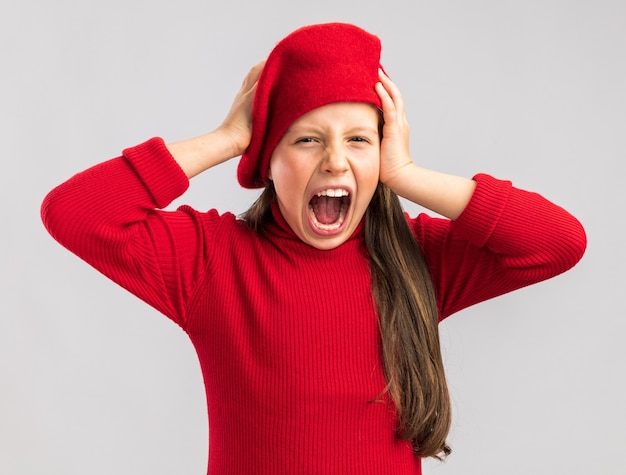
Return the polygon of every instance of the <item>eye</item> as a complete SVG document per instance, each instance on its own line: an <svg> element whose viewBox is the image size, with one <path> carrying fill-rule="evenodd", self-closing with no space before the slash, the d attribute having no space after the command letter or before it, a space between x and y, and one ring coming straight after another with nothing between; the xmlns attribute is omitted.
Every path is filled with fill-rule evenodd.
<svg viewBox="0 0 626 475"><path fill-rule="evenodd" d="M369 141L367 138L360 136L350 137L349 141L360 143L369 143Z"/></svg>
<svg viewBox="0 0 626 475"><path fill-rule="evenodd" d="M304 137L297 139L295 143L312 143L316 140L312 137Z"/></svg>

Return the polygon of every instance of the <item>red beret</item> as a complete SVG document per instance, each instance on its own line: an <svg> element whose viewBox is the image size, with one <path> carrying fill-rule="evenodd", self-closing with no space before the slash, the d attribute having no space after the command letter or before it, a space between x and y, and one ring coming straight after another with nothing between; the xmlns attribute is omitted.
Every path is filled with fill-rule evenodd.
<svg viewBox="0 0 626 475"><path fill-rule="evenodd" d="M264 187L267 183L267 175L271 154L287 129L297 118L314 109L335 102L366 102L381 108L380 100L375 90L380 64L381 43L379 38L354 25L342 23L327 23L306 26L294 31L278 43L270 53L259 78L252 111L252 135L250 144L239 162L237 173L239 183L246 188Z"/></svg>

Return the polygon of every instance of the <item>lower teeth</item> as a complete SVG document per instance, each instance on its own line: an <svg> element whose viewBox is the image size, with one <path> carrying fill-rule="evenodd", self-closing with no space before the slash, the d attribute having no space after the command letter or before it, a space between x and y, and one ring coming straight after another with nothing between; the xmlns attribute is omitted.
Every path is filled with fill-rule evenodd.
<svg viewBox="0 0 626 475"><path fill-rule="evenodd" d="M309 214L315 226L319 229L327 231L332 231L338 229L342 224L345 218L347 209L347 205L342 205L338 219L335 223L327 224L320 223L317 219L313 210L312 206L309 206Z"/></svg>

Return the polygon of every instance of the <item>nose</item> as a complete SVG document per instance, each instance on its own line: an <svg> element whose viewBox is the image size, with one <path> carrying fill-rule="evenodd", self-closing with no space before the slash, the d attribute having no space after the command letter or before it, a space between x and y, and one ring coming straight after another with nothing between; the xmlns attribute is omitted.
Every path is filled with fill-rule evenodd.
<svg viewBox="0 0 626 475"><path fill-rule="evenodd" d="M334 174L342 174L349 170L349 162L346 149L345 151L342 147L334 146L328 146L321 165L323 173Z"/></svg>

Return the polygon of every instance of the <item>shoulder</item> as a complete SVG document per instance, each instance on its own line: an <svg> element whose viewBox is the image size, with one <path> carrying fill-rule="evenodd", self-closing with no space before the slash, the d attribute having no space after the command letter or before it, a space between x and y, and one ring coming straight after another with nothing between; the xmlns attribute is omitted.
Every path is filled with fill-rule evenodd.
<svg viewBox="0 0 626 475"><path fill-rule="evenodd" d="M238 234L249 235L251 230L244 221L240 219L233 213L229 211L225 212L221 212L216 209L211 209L204 211L199 210L188 205L181 205L174 213L191 220L196 226L198 231L210 232L212 234L216 233L227 234Z"/></svg>

